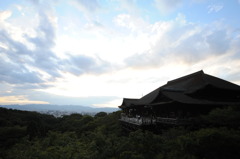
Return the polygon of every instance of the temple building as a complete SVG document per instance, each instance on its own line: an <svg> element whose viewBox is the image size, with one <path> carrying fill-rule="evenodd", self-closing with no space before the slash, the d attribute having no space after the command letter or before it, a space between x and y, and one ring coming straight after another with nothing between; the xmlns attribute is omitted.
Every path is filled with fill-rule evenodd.
<svg viewBox="0 0 240 159"><path fill-rule="evenodd" d="M148 126L171 125L181 125L188 124L191 118L204 114L206 114L215 108L219 108L227 106L240 105L240 86L216 77L206 74L202 71L198 71L198 72L170 81L166 84L160 87L139 99L134 99L124 98L122 103L119 107L122 111L120 122L126 127L133 128Z"/></svg>

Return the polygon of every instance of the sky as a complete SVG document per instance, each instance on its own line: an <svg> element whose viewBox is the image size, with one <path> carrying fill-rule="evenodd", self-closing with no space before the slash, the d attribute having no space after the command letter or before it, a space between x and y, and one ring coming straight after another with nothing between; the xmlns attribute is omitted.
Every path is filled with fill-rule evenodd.
<svg viewBox="0 0 240 159"><path fill-rule="evenodd" d="M69 105L79 105L99 107L116 107L122 104L122 98L140 98L157 88L165 84L170 80L202 70L206 73L232 82L239 85L240 79L240 0L1 0L0 5L0 104L46 104Z"/></svg>

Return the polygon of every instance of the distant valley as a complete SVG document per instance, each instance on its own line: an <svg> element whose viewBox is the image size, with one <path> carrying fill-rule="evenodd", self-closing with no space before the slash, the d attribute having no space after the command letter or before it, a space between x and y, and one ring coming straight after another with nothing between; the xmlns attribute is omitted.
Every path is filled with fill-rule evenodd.
<svg viewBox="0 0 240 159"><path fill-rule="evenodd" d="M64 115L69 115L75 113L83 114L94 115L99 112L103 112L110 113L119 110L118 108L108 107L103 107L99 108L87 106L75 105L59 105L41 104L36 104L20 105L16 104L18 105L0 105L0 107L11 109L21 110L30 111L34 111L39 112L43 114L48 114L53 115L56 117L60 117Z"/></svg>

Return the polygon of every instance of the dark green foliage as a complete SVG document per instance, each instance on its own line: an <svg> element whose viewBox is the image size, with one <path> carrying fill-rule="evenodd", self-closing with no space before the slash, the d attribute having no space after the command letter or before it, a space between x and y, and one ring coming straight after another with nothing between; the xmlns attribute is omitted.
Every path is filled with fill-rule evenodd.
<svg viewBox="0 0 240 159"><path fill-rule="evenodd" d="M208 125L217 126L223 126L235 128L239 128L240 124L240 112L239 108L240 106L237 106L233 107L228 107L223 109L219 109L219 108L212 111L207 115L202 117L202 118Z"/></svg>
<svg viewBox="0 0 240 159"><path fill-rule="evenodd" d="M178 156L178 158L183 159L187 158L202 159L200 158L209 159L226 159L228 158L235 159L239 158L240 152L239 153L240 143L240 132L236 130L229 130L225 128L206 128L208 129L203 129L196 131L188 133L188 134L177 137L177 138L166 143L166 149L167 147L166 153L164 158L169 159L175 157L173 156Z"/></svg>
<svg viewBox="0 0 240 159"><path fill-rule="evenodd" d="M120 116L120 111L108 114L103 112L98 113L94 117L86 115L74 114L60 118L55 118L49 115L45 115L33 112L10 110L0 108L0 158L13 159L88 159L179 159L237 159L240 155L240 141L239 120L240 116L238 107L228 107L230 108L217 109L206 115L194 120L194 122L203 124L197 125L198 129L191 129L179 127L163 130L161 134L155 134L151 132L139 130L127 133L123 132L120 124L118 120Z"/></svg>
<svg viewBox="0 0 240 159"><path fill-rule="evenodd" d="M0 148L8 148L18 142L19 138L26 136L27 132L26 134L26 127L14 126L10 127L1 127L0 130Z"/></svg>
<svg viewBox="0 0 240 159"><path fill-rule="evenodd" d="M101 112L97 113L94 117L96 118L100 117L104 117L108 115L107 114L106 112Z"/></svg>
<svg viewBox="0 0 240 159"><path fill-rule="evenodd" d="M71 114L73 115L65 116L62 118L61 118L59 123L57 127L57 129L63 132L70 131L78 131L82 129L87 124L92 121L93 121L93 117L86 115L82 116L84 115L78 114Z"/></svg>

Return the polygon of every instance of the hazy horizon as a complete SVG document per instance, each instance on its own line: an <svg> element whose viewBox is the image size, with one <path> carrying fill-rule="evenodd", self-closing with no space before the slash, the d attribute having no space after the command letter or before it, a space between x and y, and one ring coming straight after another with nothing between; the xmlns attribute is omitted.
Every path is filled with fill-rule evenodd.
<svg viewBox="0 0 240 159"><path fill-rule="evenodd" d="M118 106L114 107L106 107L100 106L102 107L98 106L94 106L82 105L78 105L74 104L76 105L72 104L74 105L68 104L0 104L0 108L2 106L39 106L43 105L44 106L54 106L59 107L57 106L62 107L66 106L67 108L67 106L80 107L95 108L118 108Z"/></svg>

